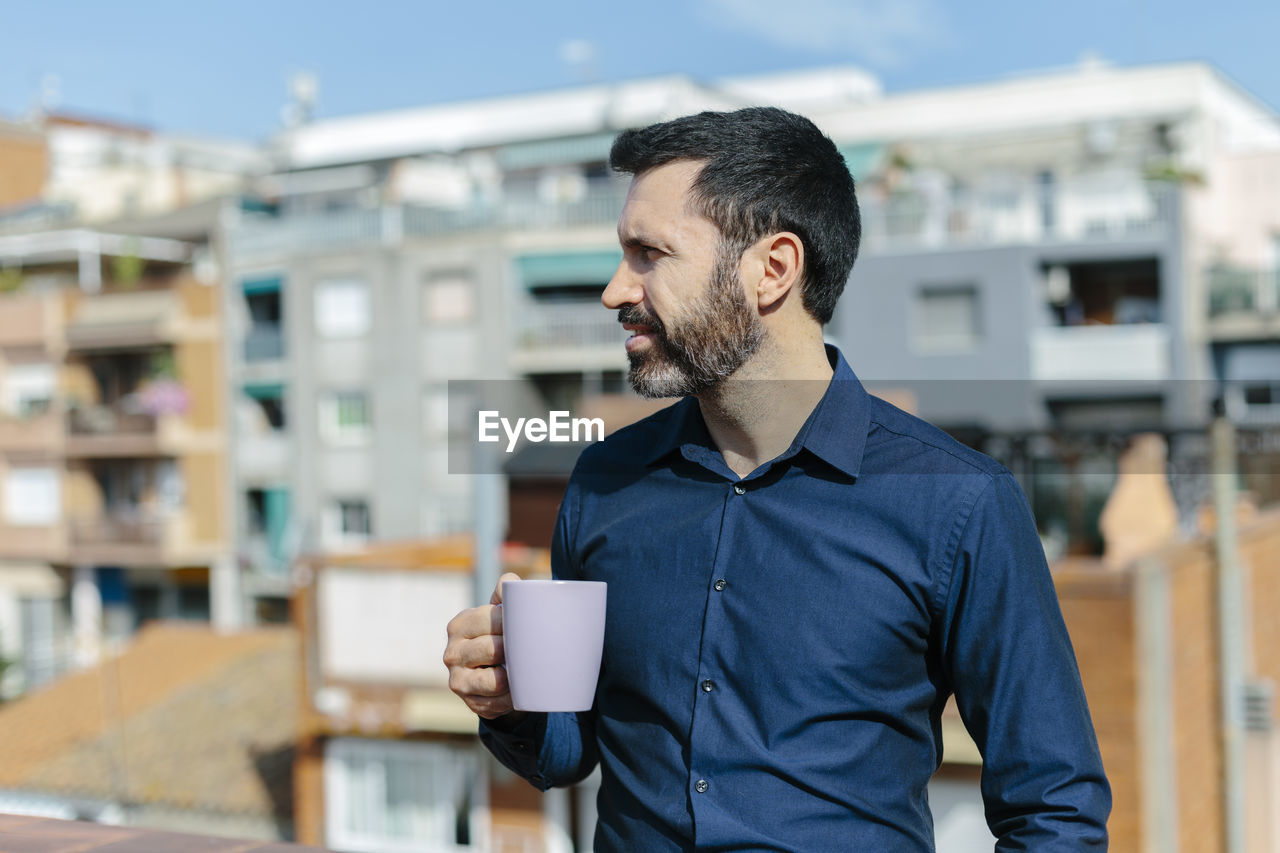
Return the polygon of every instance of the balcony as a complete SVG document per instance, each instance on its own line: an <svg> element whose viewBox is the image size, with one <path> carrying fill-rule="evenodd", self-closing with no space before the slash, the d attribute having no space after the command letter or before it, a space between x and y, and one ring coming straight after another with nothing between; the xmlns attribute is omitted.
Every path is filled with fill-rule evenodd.
<svg viewBox="0 0 1280 853"><path fill-rule="evenodd" d="M594 301L583 303L527 303L517 311L515 319L517 331L511 357L513 369L526 372L580 371L585 368L624 370L627 364L624 342L629 334L617 322L615 314Z"/></svg>
<svg viewBox="0 0 1280 853"><path fill-rule="evenodd" d="M266 432L246 432L239 437L236 443L236 463L239 476L248 480L263 481L277 481L287 479L289 470L291 439L285 430Z"/></svg>
<svg viewBox="0 0 1280 853"><path fill-rule="evenodd" d="M260 325L255 325L247 333L244 342L244 360L248 362L272 361L282 359L284 355L284 344L283 331L280 326Z"/></svg>
<svg viewBox="0 0 1280 853"><path fill-rule="evenodd" d="M1106 242L1165 239L1177 231L1177 186L1165 182L1127 182L1069 182L1048 186L1027 183L1000 188L946 189L929 190L922 187L878 198L869 193L860 198L864 248L873 253L966 247L1066 242Z"/></svg>
<svg viewBox="0 0 1280 853"><path fill-rule="evenodd" d="M1216 339L1272 338L1280 336L1280 268L1246 268L1217 265L1205 270L1205 281L1208 294L1208 309L1211 334Z"/></svg>
<svg viewBox="0 0 1280 853"><path fill-rule="evenodd" d="M409 238L428 238L468 231L493 229L538 230L588 226L614 226L625 198L626 187L611 183L587 189L580 197L549 201L529 194L461 209L440 209L406 205L286 215L279 217L246 217L230 236L231 251L242 262L249 258L312 251L332 251L383 245L397 245Z"/></svg>
<svg viewBox="0 0 1280 853"><path fill-rule="evenodd" d="M110 405L74 406L67 411L67 455L75 457L123 457L155 455L160 453L158 422L156 416L135 410L132 400L125 398Z"/></svg>
<svg viewBox="0 0 1280 853"><path fill-rule="evenodd" d="M1031 337L1031 377L1038 381L1101 381L1124 380L1160 381L1170 378L1170 331L1163 323L1122 325L1097 325L1039 328L1033 330Z"/></svg>
<svg viewBox="0 0 1280 853"><path fill-rule="evenodd" d="M176 519L162 518L142 514L135 510L109 510L100 516L73 518L69 525L70 552L73 560L109 564L136 565L165 565L175 538Z"/></svg>
<svg viewBox="0 0 1280 853"><path fill-rule="evenodd" d="M73 302L72 317L66 331L67 345L71 351L87 352L114 350L144 349L172 341L175 327L182 316L182 305L178 293L165 283L150 283L135 290L119 290L90 295L78 295Z"/></svg>

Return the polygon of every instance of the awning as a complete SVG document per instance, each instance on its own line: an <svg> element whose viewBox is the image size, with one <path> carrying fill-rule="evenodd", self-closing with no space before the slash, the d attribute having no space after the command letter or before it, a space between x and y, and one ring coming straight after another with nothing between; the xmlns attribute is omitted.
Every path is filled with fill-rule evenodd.
<svg viewBox="0 0 1280 853"><path fill-rule="evenodd" d="M244 279L241 283L242 290L247 295L279 292L283 285L283 276L273 275Z"/></svg>
<svg viewBox="0 0 1280 853"><path fill-rule="evenodd" d="M243 386L244 395L258 400L283 398L285 384L277 382L269 383L248 383Z"/></svg>
<svg viewBox="0 0 1280 853"><path fill-rule="evenodd" d="M557 285L598 284L603 288L613 276L622 258L621 250L602 250L602 251L529 255L517 258L518 274L527 289Z"/></svg>

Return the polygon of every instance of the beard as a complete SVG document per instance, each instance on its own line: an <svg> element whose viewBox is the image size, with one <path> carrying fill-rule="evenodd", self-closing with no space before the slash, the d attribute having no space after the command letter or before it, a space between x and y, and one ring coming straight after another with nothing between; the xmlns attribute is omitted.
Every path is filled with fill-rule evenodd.
<svg viewBox="0 0 1280 853"><path fill-rule="evenodd" d="M765 338L764 326L748 303L740 285L737 272L739 258L722 243L702 296L689 308L688 315L677 325L668 326L636 304L626 305L619 309L618 322L647 325L652 331L651 345L644 350L628 352L630 385L640 396L652 399L702 394L730 376L758 351Z"/></svg>

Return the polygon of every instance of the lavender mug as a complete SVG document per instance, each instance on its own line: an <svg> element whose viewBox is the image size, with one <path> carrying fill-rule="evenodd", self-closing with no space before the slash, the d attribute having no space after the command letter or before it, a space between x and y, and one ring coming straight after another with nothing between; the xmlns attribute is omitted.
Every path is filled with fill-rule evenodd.
<svg viewBox="0 0 1280 853"><path fill-rule="evenodd" d="M592 581L522 580L502 583L502 609L505 663L514 710L522 711L585 711L592 707L599 673L603 645L607 583Z"/></svg>

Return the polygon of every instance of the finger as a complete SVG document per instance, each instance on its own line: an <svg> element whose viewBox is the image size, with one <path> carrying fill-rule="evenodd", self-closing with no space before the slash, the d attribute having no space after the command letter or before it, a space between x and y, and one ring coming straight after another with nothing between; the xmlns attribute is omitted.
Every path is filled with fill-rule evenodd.
<svg viewBox="0 0 1280 853"><path fill-rule="evenodd" d="M496 605L501 604L502 600L502 584L507 581L517 581L522 580L520 576L511 572L506 572L499 579L492 594L490 603Z"/></svg>
<svg viewBox="0 0 1280 853"><path fill-rule="evenodd" d="M502 637L489 635L460 643L449 658L450 662L454 665L470 668L476 668L498 666L502 665L505 661Z"/></svg>
<svg viewBox="0 0 1280 853"><path fill-rule="evenodd" d="M481 668L454 668L450 670L449 688L464 700L501 697L510 692L505 669L501 665Z"/></svg>
<svg viewBox="0 0 1280 853"><path fill-rule="evenodd" d="M485 719L491 720L508 715L513 712L513 704L508 694L500 697L490 698L464 698L464 701L472 712Z"/></svg>
<svg viewBox="0 0 1280 853"><path fill-rule="evenodd" d="M501 607L493 605L484 605L462 611L447 625L447 632L451 642L456 639L463 640L502 633L502 622Z"/></svg>

